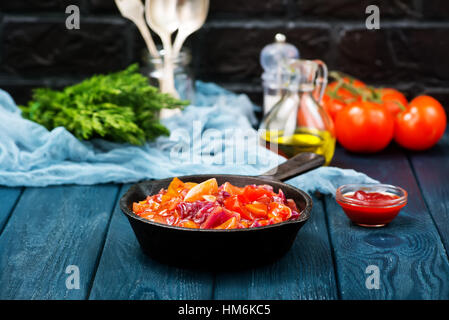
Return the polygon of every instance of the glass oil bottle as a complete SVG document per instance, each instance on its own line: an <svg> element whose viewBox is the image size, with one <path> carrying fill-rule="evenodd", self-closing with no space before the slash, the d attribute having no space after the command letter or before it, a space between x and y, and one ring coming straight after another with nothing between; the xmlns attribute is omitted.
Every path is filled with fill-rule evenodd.
<svg viewBox="0 0 449 320"><path fill-rule="evenodd" d="M329 165L334 154L336 141L334 127L332 120L320 104L327 84L327 66L320 60L304 60L292 59L288 64L286 71L289 75L289 82L287 90L284 90L282 98L263 119L260 129L260 139L265 146L275 152L287 158L302 152L310 152L323 155L326 161L324 165Z"/></svg>

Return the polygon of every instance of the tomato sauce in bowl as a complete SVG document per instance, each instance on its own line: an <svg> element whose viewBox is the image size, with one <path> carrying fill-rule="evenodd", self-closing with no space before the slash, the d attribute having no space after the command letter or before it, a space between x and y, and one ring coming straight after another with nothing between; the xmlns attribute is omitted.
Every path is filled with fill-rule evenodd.
<svg viewBox="0 0 449 320"><path fill-rule="evenodd" d="M355 224L366 227L383 227L389 223L397 216L400 211L407 203L407 192L403 189L396 186L381 184L348 184L338 188L336 194L336 200L350 220Z"/></svg>

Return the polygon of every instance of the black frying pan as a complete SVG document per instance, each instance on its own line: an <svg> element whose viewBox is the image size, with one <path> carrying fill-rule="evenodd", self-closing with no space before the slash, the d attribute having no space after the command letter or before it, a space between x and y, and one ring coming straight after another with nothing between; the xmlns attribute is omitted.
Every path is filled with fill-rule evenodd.
<svg viewBox="0 0 449 320"><path fill-rule="evenodd" d="M278 166L275 174L269 175L272 171L257 177L238 175L230 175L214 174L183 176L179 177L182 181L199 183L211 178L215 177L220 185L227 181L234 185L241 187L251 184L270 184L276 193L280 187L287 197L294 200L301 214L298 220L284 222L263 227L225 230L197 229L192 229L161 224L144 219L133 213L132 204L158 192L163 188L167 188L173 178L141 182L134 185L124 194L120 201L120 208L126 215L141 247L146 254L159 261L182 267L231 269L253 266L273 261L285 254L291 247L299 230L309 218L312 205L312 201L309 195L303 191L292 186L281 182L320 166L325 162L324 157L311 153L301 153Z"/></svg>

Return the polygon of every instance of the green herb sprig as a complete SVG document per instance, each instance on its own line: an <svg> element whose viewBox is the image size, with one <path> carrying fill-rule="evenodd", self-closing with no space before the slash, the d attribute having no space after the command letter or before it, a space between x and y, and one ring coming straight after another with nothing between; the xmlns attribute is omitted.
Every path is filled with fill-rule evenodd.
<svg viewBox="0 0 449 320"><path fill-rule="evenodd" d="M137 63L122 71L105 75L96 75L79 83L65 88L61 91L44 88L34 89L32 99L26 106L19 106L22 111L22 116L38 123L50 130L59 126L63 126L80 140L87 140L100 137L111 141L141 145L147 141L151 141L161 135L169 135L169 130L159 122L158 115L159 111L164 108L171 109L187 105L189 101L181 101L168 94L160 93L157 88L150 86L147 78L139 73Z"/></svg>

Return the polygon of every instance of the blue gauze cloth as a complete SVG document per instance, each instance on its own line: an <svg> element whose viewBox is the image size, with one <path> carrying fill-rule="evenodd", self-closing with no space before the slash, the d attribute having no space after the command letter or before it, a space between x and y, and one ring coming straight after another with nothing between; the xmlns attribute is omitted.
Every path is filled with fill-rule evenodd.
<svg viewBox="0 0 449 320"><path fill-rule="evenodd" d="M56 128L51 131L36 123L22 118L20 110L8 93L0 89L0 185L13 186L40 186L70 184L128 183L146 179L157 179L178 176L207 173L220 173L250 175L262 174L285 160L285 159L259 145L256 131L251 126L255 123L254 106L246 95L237 95L211 83L198 82L194 106L187 107L182 113L162 121L171 131L170 137L160 137L156 141L140 146L115 143L99 139L88 141L80 141L63 127ZM337 186L348 183L375 183L378 182L361 173L351 170L345 170L333 167L322 167L292 179L287 182L308 192L318 191L327 194L334 194ZM243 134L246 138L246 143L241 143Z"/></svg>

